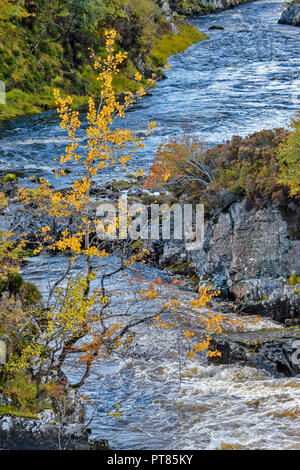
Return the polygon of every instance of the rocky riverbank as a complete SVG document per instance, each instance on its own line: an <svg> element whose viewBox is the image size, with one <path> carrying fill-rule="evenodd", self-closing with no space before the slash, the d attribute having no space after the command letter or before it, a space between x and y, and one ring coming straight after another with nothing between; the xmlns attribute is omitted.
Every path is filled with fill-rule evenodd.
<svg viewBox="0 0 300 470"><path fill-rule="evenodd" d="M34 417L30 417L22 416L22 411L17 412L5 411L4 403L9 403L8 399L0 395L1 414L0 415L0 450L94 450L109 449L108 441L102 439L95 441L89 439L89 430L86 426L86 412L85 405L79 394L76 390L67 389L62 399L49 404L50 407L39 413Z"/></svg>
<svg viewBox="0 0 300 470"><path fill-rule="evenodd" d="M191 264L200 280L212 282L213 285L238 301L244 302L259 301L284 295L291 295L291 291L286 292L286 285L293 274L300 272L300 240L291 238L291 228L278 209L272 205L259 210L252 207L248 200L245 198L240 201L230 204L226 210L206 221L204 243L202 250L187 252L182 242L165 242L159 260L159 266L164 267L180 265L186 262L191 270Z"/></svg>
<svg viewBox="0 0 300 470"><path fill-rule="evenodd" d="M168 240L151 242L150 249L149 262L176 275L186 276L193 281L194 287L211 283L214 289L220 290L222 299L236 302L237 308L244 313L265 316L282 323L298 323L300 316L300 251L298 205L291 200L284 210L271 202L260 209L254 206L247 197L231 197L227 194L227 204L221 209L216 209L206 218L205 225L204 243L202 249L190 251L186 249L184 240ZM65 229L75 233L79 226L74 218L61 220L59 225L48 216L42 220L33 214L28 218L28 211L21 210L19 203L13 198L18 184L12 181L1 185L0 189L11 196L9 208L0 219L0 226L8 230L17 226L16 233L26 232L33 249L36 240L35 235L42 224L50 227L50 235L55 238ZM117 201L125 193L129 203L141 202L150 208L153 202L172 204L178 202L175 197L164 191L151 193L143 188L143 182L138 179L110 182L102 186L95 185L90 194L97 200ZM136 249L136 243L125 244L129 255ZM123 252L123 245L121 241L112 244L116 254L118 245ZM109 251L111 247L110 241L105 248ZM149 241L144 243L149 247Z"/></svg>
<svg viewBox="0 0 300 470"><path fill-rule="evenodd" d="M296 26L300 26L300 1L298 0L294 0L290 3L289 3L283 11L280 18L278 22L280 24L284 24Z"/></svg>
<svg viewBox="0 0 300 470"><path fill-rule="evenodd" d="M265 370L270 374L276 377L283 376L297 376L300 372L300 361L296 349L300 336L299 328L282 328L278 329L262 329L262 330L234 333L223 336L215 337L211 344L211 349L216 348L222 354L209 360L215 364L228 364L237 363L246 366L254 367Z"/></svg>
<svg viewBox="0 0 300 470"><path fill-rule="evenodd" d="M0 450L108 450L109 446L107 441L102 439L97 441L89 440L89 432L84 424L65 424L44 422L42 419L37 420L18 417L11 415L5 415L0 418Z"/></svg>
<svg viewBox="0 0 300 470"><path fill-rule="evenodd" d="M220 301L214 301L204 312L223 312L225 335L215 335L210 347L221 352L221 356L209 358L214 365L237 364L259 369L276 378L294 376L300 373L296 350L300 335L298 324L300 316L299 308L300 300L298 277L290 273L299 272L299 241L290 238L295 225L284 219L279 209L271 205L261 209L253 208L247 198L241 198L207 220L205 232L205 241L203 249L193 253L186 251L183 243L169 242L152 244L150 262L165 268L184 283L181 287L161 288L160 302L175 298L179 301L178 316L184 328L191 329L199 335L197 317L190 303L198 286L209 282L222 288L223 295ZM54 449L83 450L109 448L105 440L90 443L88 430L84 424L85 418L84 406L78 395L71 391L68 413L64 405L60 410L43 412L36 420L7 415L0 418L0 447L4 449ZM150 204L154 198L162 202L174 202L169 194L163 192L159 195L145 190L140 180L116 181L93 189L93 197L117 201L124 190L130 199ZM14 198L17 187L16 181L10 181L1 186L11 198L11 218L26 223L33 236L39 222L25 213L20 220L17 202ZM246 327L234 326L241 321ZM257 324L254 316L262 318ZM51 233L55 234L56 229L54 224ZM269 298L260 298L268 294ZM66 226L71 222L66 220Z"/></svg>

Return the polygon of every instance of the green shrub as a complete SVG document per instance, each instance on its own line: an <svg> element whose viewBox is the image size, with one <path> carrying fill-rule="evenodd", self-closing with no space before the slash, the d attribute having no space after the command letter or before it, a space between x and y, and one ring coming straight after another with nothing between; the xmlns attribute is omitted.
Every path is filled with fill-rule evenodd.
<svg viewBox="0 0 300 470"><path fill-rule="evenodd" d="M11 182L9 181L17 182L18 180L17 176L13 173L7 173L7 174L3 176L1 181L3 182L1 183Z"/></svg>
<svg viewBox="0 0 300 470"><path fill-rule="evenodd" d="M300 197L300 112L298 118L292 121L292 130L278 148L277 157L280 169L278 179L279 183L283 184L289 187L291 196Z"/></svg>
<svg viewBox="0 0 300 470"><path fill-rule="evenodd" d="M22 411L36 411L36 401L37 387L35 383L31 381L27 375L19 373L14 378L8 385L5 390L5 397L12 400L12 404Z"/></svg>
<svg viewBox="0 0 300 470"><path fill-rule="evenodd" d="M41 298L41 294L37 287L33 284L29 282L26 282L21 286L20 291L21 297L24 304L30 305L34 305L38 303Z"/></svg>
<svg viewBox="0 0 300 470"><path fill-rule="evenodd" d="M21 274L12 272L11 271L8 275L7 283L7 287L10 293L14 293L15 294L19 292L24 283L24 280Z"/></svg>

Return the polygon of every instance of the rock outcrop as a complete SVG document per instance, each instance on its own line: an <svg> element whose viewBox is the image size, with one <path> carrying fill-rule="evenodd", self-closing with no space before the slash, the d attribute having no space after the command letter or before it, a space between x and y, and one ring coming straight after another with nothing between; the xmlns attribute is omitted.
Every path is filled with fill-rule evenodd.
<svg viewBox="0 0 300 470"><path fill-rule="evenodd" d="M86 428L83 424L73 424L65 425L53 423L46 423L41 420L23 418L9 415L6 415L0 418L0 449L9 450L89 450L88 432Z"/></svg>
<svg viewBox="0 0 300 470"><path fill-rule="evenodd" d="M278 23L296 26L300 26L300 1L296 0L296 1L291 2L285 9L282 13Z"/></svg>
<svg viewBox="0 0 300 470"><path fill-rule="evenodd" d="M241 304L239 308L239 312L251 315L256 315L265 317L269 317L278 322L288 324L298 324L300 317L300 290L295 288L291 293L277 296L273 295L270 299L259 302L249 302L245 304Z"/></svg>
<svg viewBox="0 0 300 470"><path fill-rule="evenodd" d="M272 375L294 376L300 373L299 340L299 327L293 327L291 328L280 328L272 330L265 330L231 334L224 336L214 337L210 347L212 349L216 349L221 352L221 356L214 356L209 360L216 364L226 364L237 363L266 370Z"/></svg>
<svg viewBox="0 0 300 470"><path fill-rule="evenodd" d="M106 450L110 449L108 442L104 439L94 440L89 440L89 429L85 426L86 411L79 394L76 390L70 390L64 399L56 402L53 408L46 409L38 414L36 419L21 417L10 414L0 416L0 450ZM2 397L1 404L9 404L6 399Z"/></svg>
<svg viewBox="0 0 300 470"><path fill-rule="evenodd" d="M223 294L228 293L237 300L245 302L264 300L285 295L284 286L290 275L300 273L300 240L293 240L290 231L290 227L278 209L270 205L259 210L247 206L249 201L245 198L239 202L235 202L225 211L215 216L206 223L204 244L202 250L186 252L182 242L165 242L159 262L161 267L188 262L193 263L200 281L207 281L212 282L213 286L222 290Z"/></svg>

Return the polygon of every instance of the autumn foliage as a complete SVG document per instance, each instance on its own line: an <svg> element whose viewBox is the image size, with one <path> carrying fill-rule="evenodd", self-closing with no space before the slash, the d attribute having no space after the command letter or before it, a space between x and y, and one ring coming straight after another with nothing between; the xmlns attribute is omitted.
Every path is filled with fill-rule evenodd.
<svg viewBox="0 0 300 470"><path fill-rule="evenodd" d="M188 194L190 198L196 197L205 204L205 208L208 212L240 197L246 196L257 209L271 203L284 207L288 199L298 197L299 190L299 119L292 122L292 131L289 133L283 129L265 130L252 134L247 137L233 136L231 140L211 148L204 149L202 144L196 139L184 136L161 145L155 156L153 164L150 168L145 185L148 189L162 185L172 190L177 197L183 194Z"/></svg>
<svg viewBox="0 0 300 470"><path fill-rule="evenodd" d="M32 189L21 188L18 196L21 203L41 220L55 220L56 232L44 223L36 234L34 255L49 252L62 255L63 268L61 277L49 284L49 292L43 303L39 302L39 295L29 284L20 292L20 286L15 291L6 288L1 298L0 333L10 337L13 342L2 378L4 391L21 374L29 374L35 385L38 397L43 383L50 383L55 368L58 385L64 387L67 382L62 369L67 358L77 357L81 365L81 376L72 387L79 388L85 382L95 361L103 360L116 352L120 355L134 355L135 327L144 324L156 328L178 329L182 339L187 345L186 357L192 359L197 352L206 351L209 356L219 354L209 349L212 333L219 334L222 330L220 314L198 315L202 333L198 339L190 328L182 331L177 313L178 303L176 299L163 300L162 293L167 287L158 279L151 283L137 279L129 279L134 294L124 313L114 310L111 300L119 295L109 290L106 283L119 272L128 277L127 271L134 263L142 262L147 250L144 246L129 259L120 256L118 266L113 269L101 263L108 255L102 243L94 236L98 221L93 210L91 191L94 180L103 169L116 164L125 169L133 153L144 145L142 140L129 129L118 127L117 123L124 118L128 109L145 95L146 89L138 72L135 77L138 91L125 93L122 100L117 97L113 83L127 54L116 50L116 31L106 31L106 57L94 57L94 65L98 75L100 97L98 103L90 97L87 115L85 152L79 151L78 130L82 127L78 111L73 109L71 97L62 97L59 91L54 91L62 128L68 135L69 143L57 162L56 178L63 179L66 174L66 165L72 164L77 171L72 172L76 177L71 185L63 190L54 189L47 180L41 178L38 185ZM26 241L16 242L12 234L1 233L2 239L0 251L1 266L0 281L7 284L11 274L18 275L21 260ZM196 297L190 303L190 308L196 310L207 305L219 292L214 292L211 286L201 287ZM62 229L67 218L76 220L76 230ZM182 153L181 162L189 161L190 154ZM173 156L177 148L174 142L168 149ZM148 133L152 133L155 123L149 123ZM155 81L152 77L145 86L152 86ZM168 169L172 172L172 158L170 157ZM4 209L7 203L2 196L1 203ZM158 164L163 165L162 155Z"/></svg>
<svg viewBox="0 0 300 470"><path fill-rule="evenodd" d="M189 183L197 181L199 185L206 187L212 181L212 177L214 170L214 164L212 159L207 159L201 144L198 139L184 134L180 139L172 139L165 144L161 144L156 153L145 184L145 187L149 189L159 185L173 185L177 183Z"/></svg>

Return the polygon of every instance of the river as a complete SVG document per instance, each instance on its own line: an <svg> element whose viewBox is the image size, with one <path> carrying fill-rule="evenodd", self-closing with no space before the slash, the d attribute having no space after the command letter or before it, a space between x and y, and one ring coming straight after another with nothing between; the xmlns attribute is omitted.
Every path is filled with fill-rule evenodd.
<svg viewBox="0 0 300 470"><path fill-rule="evenodd" d="M194 45L184 53L171 57L169 63L173 69L167 72L168 80L160 81L155 89L132 109L126 120L117 124L127 126L143 135L150 121L157 121L157 127L153 135L146 139L143 151L137 152L129 164L128 173L135 172L137 168L148 168L158 145L183 131L196 135L206 145L219 144L234 135L245 135L258 130L288 126L291 118L300 107L300 53L299 28L277 24L284 1L273 2L264 0L249 4L214 15L195 18L193 23L204 33L208 33L211 39ZM60 129L58 117L54 110L42 114L0 123L0 171L14 170L26 177L35 176L46 176L54 186L58 184L53 172L55 166L53 159L67 144L66 133ZM108 169L100 174L99 179L106 180L116 177L124 178L124 169ZM225 30L208 31L211 25L221 25ZM81 146L85 145L84 120L81 134Z"/></svg>
<svg viewBox="0 0 300 470"><path fill-rule="evenodd" d="M93 418L89 425L94 438L107 438L114 449L217 449L221 448L250 449L300 449L299 410L299 378L273 378L263 371L238 365L220 366L209 365L203 357L185 366L179 381L178 355L171 332L159 333L147 330L139 333L140 358L136 360L111 359L95 369L82 392L94 403L88 404L88 420ZM252 3L214 15L194 18L193 23L203 32L209 34L210 39L192 46L186 52L169 58L171 69L164 80L129 113L124 124L143 134L149 121L154 120L158 123L154 134L146 140L144 150L136 154L127 171L142 167L147 169L160 142L183 131L197 135L207 147L222 142L234 135L245 135L261 129L287 126L300 105L300 85L299 28L276 24L284 3L264 0ZM45 176L55 185L53 159L67 142L54 110L37 116L25 117L0 124L0 171L16 171L27 181L30 176ZM33 258L25 270L28 277L44 291L49 271L54 278L61 270L61 260L56 258L44 259ZM118 287L121 294L120 306L130 295L130 289L119 277L112 281L110 288ZM110 170L101 174L101 181L124 176L123 171ZM121 403L122 417L117 419L107 415L114 409L116 403ZM141 268L148 278L163 274L149 268ZM224 30L208 30L211 25L223 26ZM70 372L70 379L76 379L77 369ZM278 327L275 323L266 322L260 325ZM86 141L82 130L81 145Z"/></svg>

